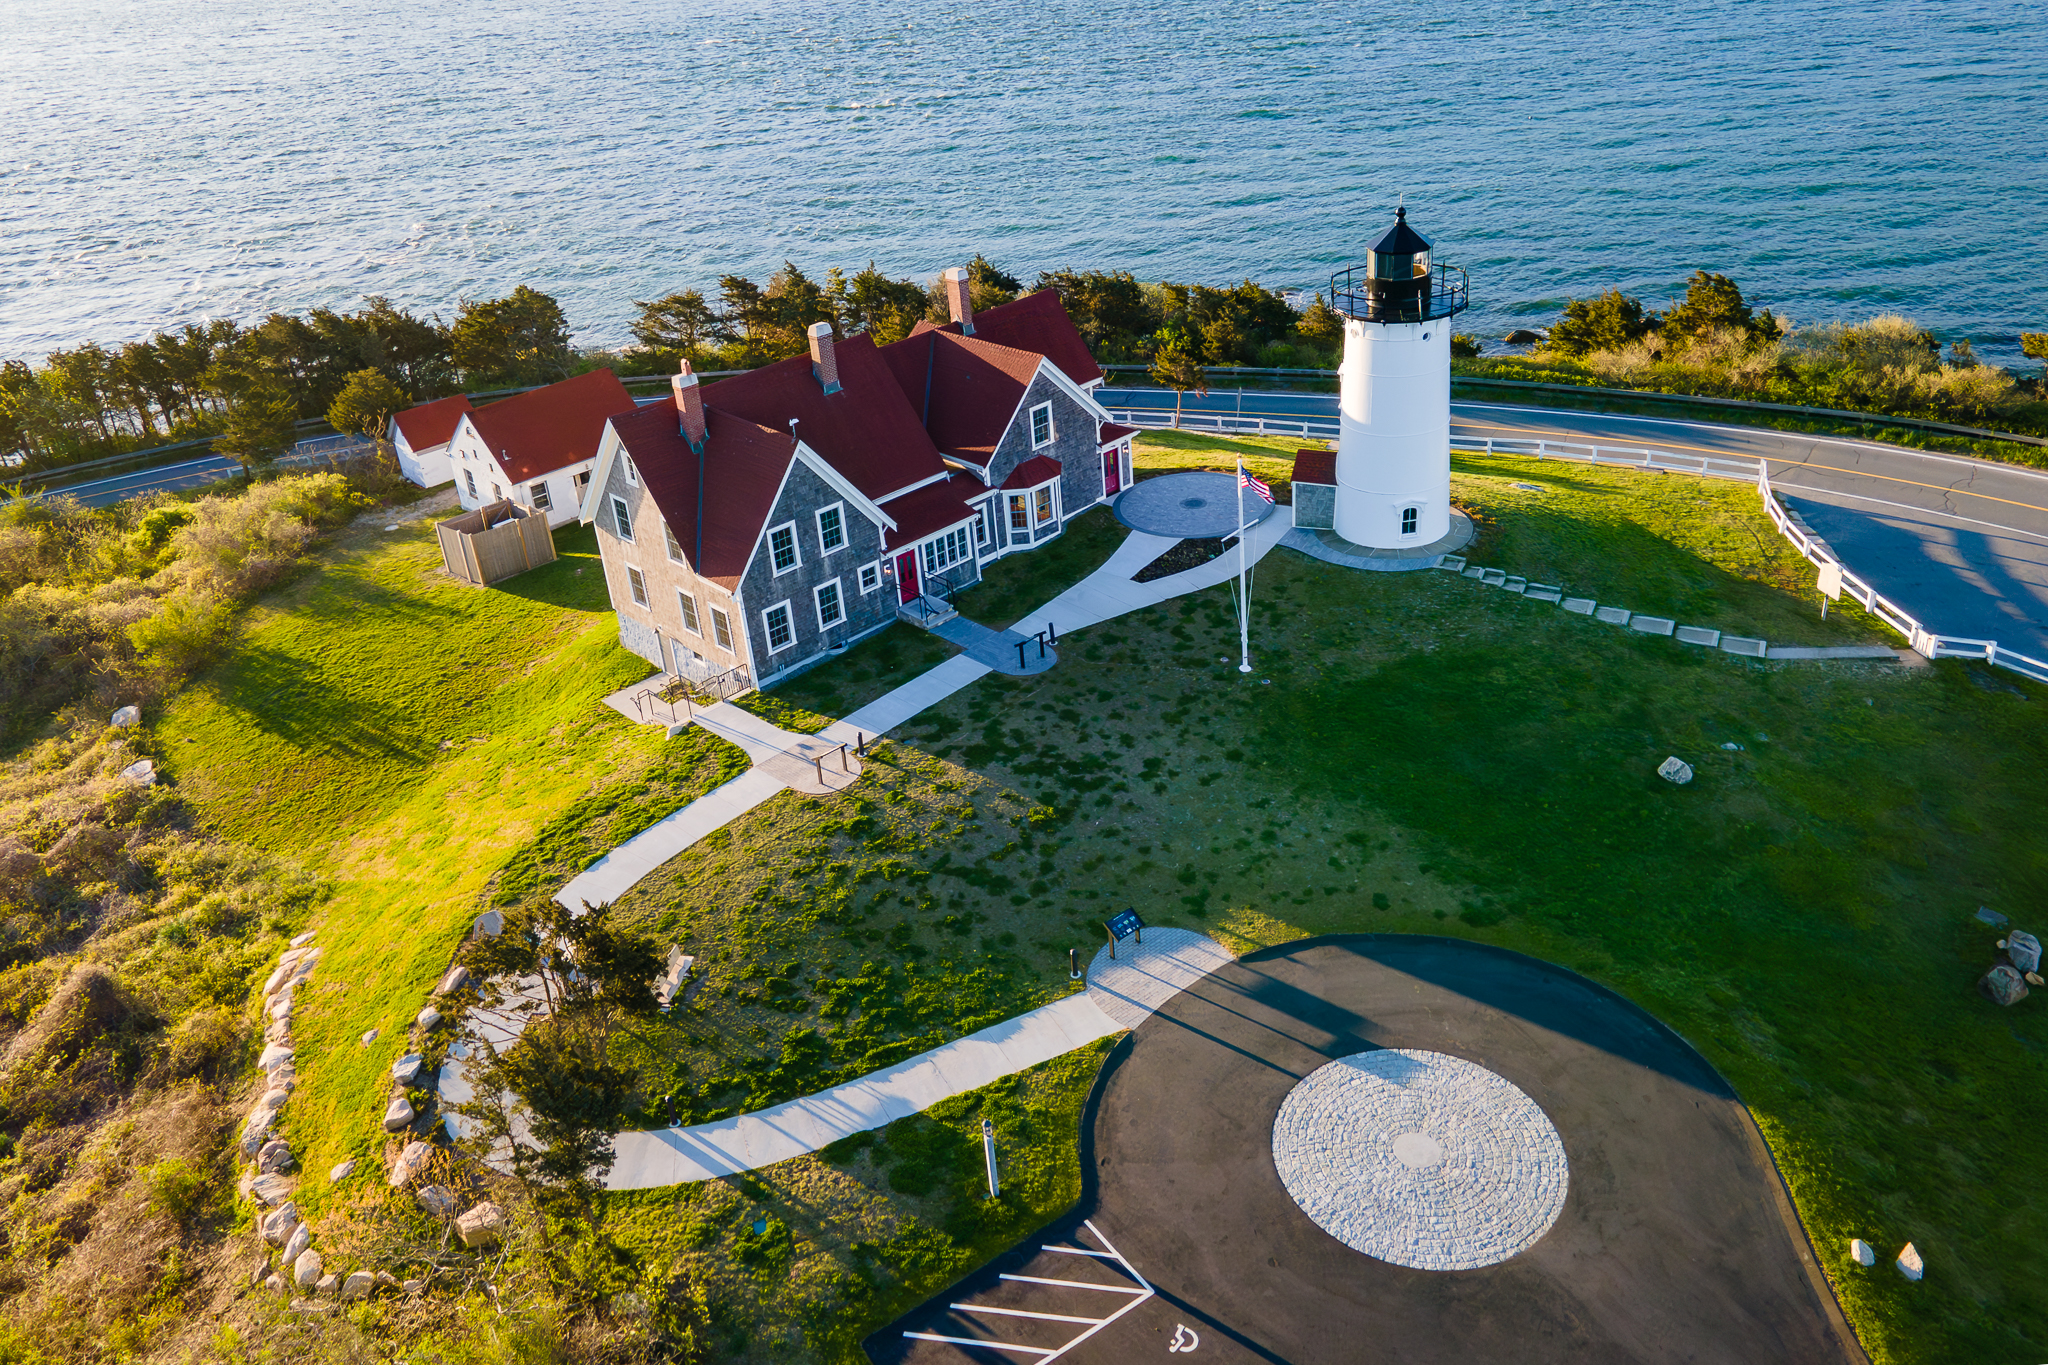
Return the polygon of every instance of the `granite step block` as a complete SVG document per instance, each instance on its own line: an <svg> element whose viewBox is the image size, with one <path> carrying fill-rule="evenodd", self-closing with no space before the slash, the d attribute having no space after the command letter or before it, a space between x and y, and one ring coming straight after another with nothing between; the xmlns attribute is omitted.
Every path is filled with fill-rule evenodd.
<svg viewBox="0 0 2048 1365"><path fill-rule="evenodd" d="M1440 558L1438 567L1443 569L1462 573L1466 565L1466 557L1458 555L1445 555Z"/></svg>
<svg viewBox="0 0 2048 1365"><path fill-rule="evenodd" d="M1595 599L1583 598L1564 598L1561 603L1563 609L1574 614L1589 615L1595 611L1597 605Z"/></svg>
<svg viewBox="0 0 2048 1365"><path fill-rule="evenodd" d="M1717 646L1721 639L1721 632L1715 629L1686 626L1678 626L1675 632L1676 637L1680 642L1712 648Z"/></svg>
<svg viewBox="0 0 2048 1365"><path fill-rule="evenodd" d="M1520 594L1525 592L1527 585L1526 579L1518 576L1507 576L1501 586L1508 592Z"/></svg>
<svg viewBox="0 0 2048 1365"><path fill-rule="evenodd" d="M1765 640L1752 638L1722 635L1719 642L1719 648L1726 652L1751 657L1762 658L1766 656L1768 646Z"/></svg>
<svg viewBox="0 0 2048 1365"><path fill-rule="evenodd" d="M1484 570L1480 581L1490 586L1500 586L1505 583L1507 576L1504 571L1493 569Z"/></svg>
<svg viewBox="0 0 2048 1365"><path fill-rule="evenodd" d="M1818 647L1781 646L1770 646L1767 657L1774 659L1898 659L1897 651L1884 646L1874 645Z"/></svg>
<svg viewBox="0 0 2048 1365"><path fill-rule="evenodd" d="M1483 579L1489 571L1481 567L1473 567L1463 570L1463 576L1472 579Z"/></svg>
<svg viewBox="0 0 2048 1365"><path fill-rule="evenodd" d="M1594 614L1600 621L1611 624L1624 625L1628 623L1632 614L1628 609L1609 606L1602 606L1595 609Z"/></svg>
<svg viewBox="0 0 2048 1365"><path fill-rule="evenodd" d="M1631 617L1628 623L1630 629L1643 633L1668 637L1672 635L1675 625L1674 620L1637 614Z"/></svg>
<svg viewBox="0 0 2048 1365"><path fill-rule="evenodd" d="M1530 584L1525 588L1524 596L1531 599L1554 603L1559 602L1562 596L1560 587L1553 585Z"/></svg>

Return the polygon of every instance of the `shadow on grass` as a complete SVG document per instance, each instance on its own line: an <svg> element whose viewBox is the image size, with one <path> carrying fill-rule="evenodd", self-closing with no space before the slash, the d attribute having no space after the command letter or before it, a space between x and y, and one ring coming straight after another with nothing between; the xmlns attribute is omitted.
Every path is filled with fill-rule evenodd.
<svg viewBox="0 0 2048 1365"><path fill-rule="evenodd" d="M222 706L241 715L260 732L285 740L301 751L421 767L434 760L438 741L419 725L415 712L394 711L379 702L357 696L352 688L336 683L333 673L316 661L249 639L238 649L233 662L215 681Z"/></svg>
<svg viewBox="0 0 2048 1365"><path fill-rule="evenodd" d="M492 588L520 598L570 610L595 613L612 610L593 527L573 523L553 531L557 558L554 562L501 581Z"/></svg>

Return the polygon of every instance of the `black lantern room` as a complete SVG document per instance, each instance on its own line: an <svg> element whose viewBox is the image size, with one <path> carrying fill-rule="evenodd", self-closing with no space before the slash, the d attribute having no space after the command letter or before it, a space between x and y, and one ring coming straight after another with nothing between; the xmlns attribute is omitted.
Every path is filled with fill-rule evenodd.
<svg viewBox="0 0 2048 1365"><path fill-rule="evenodd" d="M1369 247L1366 262L1331 276L1332 307L1349 316L1375 322L1421 322L1454 315L1468 305L1468 281L1463 269L1431 263L1432 243L1407 223L1405 207L1400 207L1394 224Z"/></svg>

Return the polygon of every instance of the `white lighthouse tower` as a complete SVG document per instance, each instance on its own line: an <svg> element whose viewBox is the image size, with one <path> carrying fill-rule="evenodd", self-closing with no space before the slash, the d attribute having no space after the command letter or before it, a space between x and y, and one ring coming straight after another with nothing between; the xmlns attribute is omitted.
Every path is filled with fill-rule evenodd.
<svg viewBox="0 0 2048 1365"><path fill-rule="evenodd" d="M1332 276L1332 306L1345 317L1340 382L1340 422L1333 529L1338 536L1359 546L1390 548L1427 546L1449 534L1449 401L1451 318L1468 305L1468 280L1462 268L1431 264L1431 243L1406 223L1405 207L1397 210L1397 221L1370 247L1366 263Z"/></svg>

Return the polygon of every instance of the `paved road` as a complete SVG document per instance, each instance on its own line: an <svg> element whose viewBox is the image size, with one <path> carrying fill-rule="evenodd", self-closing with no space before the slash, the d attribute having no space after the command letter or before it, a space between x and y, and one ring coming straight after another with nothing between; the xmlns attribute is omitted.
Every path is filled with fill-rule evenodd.
<svg viewBox="0 0 2048 1365"><path fill-rule="evenodd" d="M156 466L110 477L49 489L50 493L74 496L88 507L103 507L154 491L180 492L207 487L239 473L240 463L228 457L210 454L168 465ZM282 468L300 468L326 464L334 453L359 448L355 442L344 443L332 436L311 438L276 463Z"/></svg>
<svg viewBox="0 0 2048 1365"><path fill-rule="evenodd" d="M1853 569L1940 634L1988 640L2048 661L2048 472L1864 441L1723 424L1581 412L1494 403L1453 402L1453 435L1465 438L1586 440L1679 452L1747 455L1768 460L1774 484ZM1205 396L1189 395L1182 411L1330 422L1337 416L1335 395L1215 390ZM1172 410L1172 396L1157 390L1121 388L1101 392L1106 406Z"/></svg>

